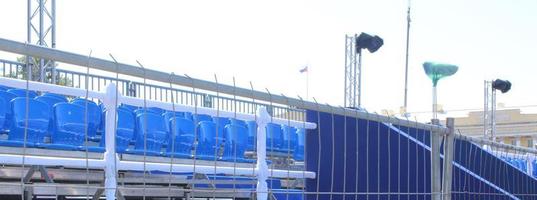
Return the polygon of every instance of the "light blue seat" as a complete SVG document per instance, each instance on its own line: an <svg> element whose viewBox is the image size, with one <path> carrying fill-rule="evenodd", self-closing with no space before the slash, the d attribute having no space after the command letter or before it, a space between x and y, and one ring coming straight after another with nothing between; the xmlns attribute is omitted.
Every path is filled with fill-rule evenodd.
<svg viewBox="0 0 537 200"><path fill-rule="evenodd" d="M239 162L253 162L253 160L246 159L244 154L246 149L246 145L248 141L247 135L248 129L244 126L236 124L227 124L224 129L226 140L226 146L224 156L224 160L228 161Z"/></svg>
<svg viewBox="0 0 537 200"><path fill-rule="evenodd" d="M134 136L135 124L135 119L134 115L130 110L123 108L117 108L117 116L116 139L116 153L125 153L129 147L130 142ZM88 147L88 151L97 152L104 152L105 150L106 138L104 134L100 142L98 147Z"/></svg>
<svg viewBox="0 0 537 200"><path fill-rule="evenodd" d="M298 129L297 132L297 143L296 147L294 151L294 159L298 161L304 161L305 143L305 129Z"/></svg>
<svg viewBox="0 0 537 200"><path fill-rule="evenodd" d="M97 136L97 132L98 128L102 121L102 111L100 107L94 102L90 100L87 100L83 98L76 98L71 101L72 104L75 104L80 106L84 108L84 112L87 113L88 127L88 140L93 141L97 141L97 142L101 139L99 138L101 137ZM84 121L84 117L82 117L83 119Z"/></svg>
<svg viewBox="0 0 537 200"><path fill-rule="evenodd" d="M24 89L10 89L6 91L14 94L19 97L26 97L28 95L29 98L36 98L34 97L38 96L37 92Z"/></svg>
<svg viewBox="0 0 537 200"><path fill-rule="evenodd" d="M55 98L62 100L64 102L68 102L68 100L64 95L52 93L44 93L40 96L43 96Z"/></svg>
<svg viewBox="0 0 537 200"><path fill-rule="evenodd" d="M0 141L0 145L5 146L13 146L20 147L26 145L28 147L32 147L44 143L46 134L48 130L50 117L50 109L47 104L36 100L23 97L17 97L11 101L11 105L13 116L13 120L11 124L7 141Z"/></svg>
<svg viewBox="0 0 537 200"><path fill-rule="evenodd" d="M164 118L160 115L153 113L147 112L143 112L136 115L135 138L135 146L133 150L127 149L126 153L130 153L134 154L155 156L162 155L161 149L162 151L163 144L168 137L168 132L167 134Z"/></svg>
<svg viewBox="0 0 537 200"><path fill-rule="evenodd" d="M168 140L168 144L166 152L166 156L178 158L192 158L192 151L195 147L195 141L196 139L194 122L188 119L178 116L173 117L169 120L170 134Z"/></svg>
<svg viewBox="0 0 537 200"><path fill-rule="evenodd" d="M50 108L50 114L51 112L50 119L49 130L47 135L49 136L52 132L53 131L54 119L54 115L52 114L54 111L54 105L58 103L64 102L68 102L64 99L60 99L52 96L38 96L34 98L36 100L47 104Z"/></svg>
<svg viewBox="0 0 537 200"><path fill-rule="evenodd" d="M8 132L11 125L12 118L11 101L13 99L17 97L15 94L0 90L0 98L4 100L5 102L5 104L3 108L6 112L4 121L1 125L0 123L0 132L4 133Z"/></svg>
<svg viewBox="0 0 537 200"><path fill-rule="evenodd" d="M46 148L66 150L83 150L83 147L86 140L86 135L94 135L95 133L90 132L96 129L90 129L90 124L86 123L85 116L86 111L84 107L75 104L62 102L55 104L54 109L54 131L51 137L51 144L42 145Z"/></svg>
<svg viewBox="0 0 537 200"><path fill-rule="evenodd" d="M200 121L198 124L198 135L199 133L196 155L194 155L201 159L212 160L217 159L221 159L225 147L223 135L216 136L216 128L217 128L215 123L211 121Z"/></svg>
<svg viewBox="0 0 537 200"><path fill-rule="evenodd" d="M277 124L269 123L266 126L266 138L267 136L266 143L267 151L281 152L282 151L283 141L283 134L281 126Z"/></svg>
<svg viewBox="0 0 537 200"><path fill-rule="evenodd" d="M286 153L291 153L292 155L295 149L296 149L298 137L296 128L285 125L282 126L283 134L283 141L281 150Z"/></svg>

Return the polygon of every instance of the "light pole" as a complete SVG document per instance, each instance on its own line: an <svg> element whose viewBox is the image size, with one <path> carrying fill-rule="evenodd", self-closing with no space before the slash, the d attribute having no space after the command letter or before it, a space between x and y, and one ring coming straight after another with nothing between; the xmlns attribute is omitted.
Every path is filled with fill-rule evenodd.
<svg viewBox="0 0 537 200"><path fill-rule="evenodd" d="M511 89L511 83L507 80L497 79L493 81L484 81L484 108L483 112L484 130L484 138L488 138L492 141L495 141L496 133L496 90L500 90L503 94L507 92Z"/></svg>
<svg viewBox="0 0 537 200"><path fill-rule="evenodd" d="M432 81L433 85L432 90L432 97L433 105L432 103L433 119L436 120L437 118L437 85L439 80L446 77L450 76L454 74L458 71L458 66L450 64L441 63L433 62L425 62L423 65L424 70L427 75Z"/></svg>

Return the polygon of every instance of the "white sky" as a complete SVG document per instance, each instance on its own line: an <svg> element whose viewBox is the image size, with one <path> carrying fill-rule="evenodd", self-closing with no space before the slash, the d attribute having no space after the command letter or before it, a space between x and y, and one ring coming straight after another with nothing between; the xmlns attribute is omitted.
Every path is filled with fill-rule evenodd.
<svg viewBox="0 0 537 200"><path fill-rule="evenodd" d="M122 62L134 64L139 59L146 67L211 80L216 73L220 82L230 84L234 75L240 87L248 87L251 80L257 90L270 89L272 93L283 93L288 96L305 95L305 75L297 71L305 65L310 65L310 83L309 96L332 105L343 105L344 65L344 35L365 32L378 35L384 39L385 45L375 54L366 53L363 57L363 104L370 112L385 109L399 110L403 103L406 20L407 1L385 0L332 0L328 1L312 0L291 1L287 0L265 1L241 0L200 0L194 1L134 0L57 0L57 49L86 54L92 49L94 56L107 59L110 52ZM426 61L441 61L459 65L459 73L439 82L439 102L447 110L467 108L483 108L483 80L497 78L509 79L514 85L508 94L498 94L498 101L510 106L527 105L537 105L537 77L537 38L537 1L533 0L453 0L449 1L427 0L413 0L412 14L409 81L409 111L427 111L431 109L431 83L424 74L421 64ZM26 0L0 0L0 37L24 42L26 38ZM16 56L0 53L0 58L14 60Z"/></svg>

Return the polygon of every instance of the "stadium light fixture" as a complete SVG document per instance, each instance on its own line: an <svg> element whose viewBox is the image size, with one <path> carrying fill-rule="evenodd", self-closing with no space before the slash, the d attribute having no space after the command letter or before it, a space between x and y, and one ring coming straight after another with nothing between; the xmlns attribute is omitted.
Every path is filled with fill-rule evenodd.
<svg viewBox="0 0 537 200"><path fill-rule="evenodd" d="M361 49L366 49L371 53L373 53L377 51L383 44L383 39L376 35L374 36L365 33L361 33L356 39L356 51L359 53L361 53Z"/></svg>
<svg viewBox="0 0 537 200"><path fill-rule="evenodd" d="M458 71L458 66L450 64L441 63L433 62L425 62L423 65L424 70L428 77L432 80L433 86L432 96L433 100L433 119L437 119L438 108L437 101L437 85L439 80L443 78L448 77L454 74Z"/></svg>
<svg viewBox="0 0 537 200"><path fill-rule="evenodd" d="M498 90L499 90L503 93L504 93L508 92L511 88L511 83L507 80L506 80L497 79L492 82L492 88Z"/></svg>

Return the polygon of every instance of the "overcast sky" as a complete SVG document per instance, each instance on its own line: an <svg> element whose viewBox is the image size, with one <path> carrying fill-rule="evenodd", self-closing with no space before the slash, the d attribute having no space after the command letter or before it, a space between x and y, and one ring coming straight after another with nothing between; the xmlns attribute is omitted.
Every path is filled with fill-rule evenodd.
<svg viewBox="0 0 537 200"><path fill-rule="evenodd" d="M289 96L305 96L306 78L298 71L305 65L309 66L310 76L309 97L314 97L320 102L335 105L343 105L344 67L344 35L365 32L378 35L384 39L385 45L375 54L364 53L363 58L363 104L369 111L379 111L383 109L399 110L403 103L406 20L407 1L385 0L337 0L323 1L313 0L303 1L279 0L273 1L227 0L166 1L162 0L142 1L122 0L57 0L57 48L87 55L91 48L95 57L107 58L110 52L122 62L134 64L139 59L146 67L211 80L216 73L220 82L230 83L235 75L239 86L248 87L251 80L257 90L267 88L274 93L283 93ZM409 111L427 111L431 109L431 83L423 72L422 63L426 61L442 61L460 66L459 73L439 82L439 102L446 110L483 107L483 80L498 78L508 79L514 84L510 93L498 95L498 102L503 102L506 106L537 105L537 58L537 0L454 0L448 1L426 0L412 0L412 13L409 80ZM26 38L26 1L16 0L2 0L0 4L0 37L24 42ZM3 53L0 58L14 60L15 56Z"/></svg>

